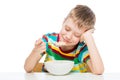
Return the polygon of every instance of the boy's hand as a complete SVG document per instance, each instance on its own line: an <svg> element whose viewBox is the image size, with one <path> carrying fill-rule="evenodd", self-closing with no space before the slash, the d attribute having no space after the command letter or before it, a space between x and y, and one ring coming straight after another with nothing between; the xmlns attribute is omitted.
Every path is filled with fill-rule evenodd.
<svg viewBox="0 0 120 80"><path fill-rule="evenodd" d="M41 54L42 53L46 51L46 46L45 42L43 42L41 38L37 40L36 39L34 50L35 51Z"/></svg>
<svg viewBox="0 0 120 80"><path fill-rule="evenodd" d="M89 30L88 30L82 34L80 38L80 42L84 41L85 39L85 37L92 35L92 32L93 34L95 29L91 29Z"/></svg>

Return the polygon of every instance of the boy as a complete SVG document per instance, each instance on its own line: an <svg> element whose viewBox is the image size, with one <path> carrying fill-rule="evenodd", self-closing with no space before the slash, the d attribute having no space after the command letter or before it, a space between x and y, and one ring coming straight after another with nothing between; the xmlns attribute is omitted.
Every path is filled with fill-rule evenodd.
<svg viewBox="0 0 120 80"><path fill-rule="evenodd" d="M88 72L88 70L86 67L87 64L89 68L92 73L97 74L102 74L104 70L104 66L101 58L98 51L93 38L92 34L94 31L94 27L95 21L96 19L94 14L92 10L88 7L84 5L77 5L76 7L72 9L64 21L60 33L55 33L47 34L43 35L42 39L38 39L35 43L35 47L33 49L31 53L28 57L25 62L24 69L25 67L26 72L31 72L35 66L39 61L44 54L47 54L45 60L45 61L54 60L70 60L74 61L74 65L75 64L72 70L72 71L77 72ZM64 45L57 46L52 44L52 41L58 43L56 42L60 42L64 44Z"/></svg>

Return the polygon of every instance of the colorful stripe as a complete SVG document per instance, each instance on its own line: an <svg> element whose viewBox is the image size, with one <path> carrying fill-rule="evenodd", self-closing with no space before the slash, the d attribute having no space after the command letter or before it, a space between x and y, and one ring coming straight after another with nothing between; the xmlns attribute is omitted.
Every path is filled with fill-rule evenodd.
<svg viewBox="0 0 120 80"><path fill-rule="evenodd" d="M64 52L58 47L57 47L51 43L47 41L49 41L49 39L55 40L54 41L58 42L59 38L59 34L53 33L52 34L48 34L44 35L42 39L46 42L47 42L47 46L46 44L47 48L46 53L47 54L45 60L45 61L56 60L70 60L74 61L74 66L72 70L73 73L73 71L76 72L87 72L87 68L85 66L86 62L90 59L87 46L84 42L83 44L83 42L78 44L79 45L76 45L75 49L70 52L67 53L67 52L68 51Z"/></svg>

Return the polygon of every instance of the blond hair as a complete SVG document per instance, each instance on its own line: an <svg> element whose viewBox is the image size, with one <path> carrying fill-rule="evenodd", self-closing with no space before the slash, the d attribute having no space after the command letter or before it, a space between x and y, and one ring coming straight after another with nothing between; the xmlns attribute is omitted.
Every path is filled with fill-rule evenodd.
<svg viewBox="0 0 120 80"><path fill-rule="evenodd" d="M75 23L76 23L79 28L86 28L88 30L89 29L93 29L95 24L96 18L94 13L93 12L88 6L84 5L77 5L76 7L71 10L66 19L68 18L72 18Z"/></svg>

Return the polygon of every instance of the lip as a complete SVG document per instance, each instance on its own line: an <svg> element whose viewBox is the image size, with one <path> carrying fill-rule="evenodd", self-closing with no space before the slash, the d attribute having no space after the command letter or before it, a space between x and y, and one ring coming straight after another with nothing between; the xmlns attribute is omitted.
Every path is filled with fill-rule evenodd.
<svg viewBox="0 0 120 80"><path fill-rule="evenodd" d="M65 39L66 38L62 38L63 40L63 42L68 43L72 43L70 41Z"/></svg>
<svg viewBox="0 0 120 80"><path fill-rule="evenodd" d="M71 43L69 40L65 39L63 35L60 35L60 41L63 42L67 43L67 44Z"/></svg>
<svg viewBox="0 0 120 80"><path fill-rule="evenodd" d="M72 43L67 40L64 40L65 43Z"/></svg>

